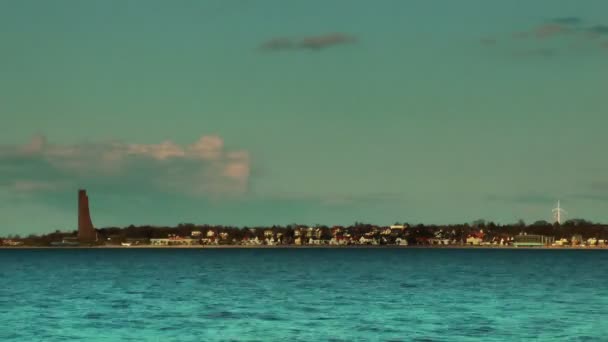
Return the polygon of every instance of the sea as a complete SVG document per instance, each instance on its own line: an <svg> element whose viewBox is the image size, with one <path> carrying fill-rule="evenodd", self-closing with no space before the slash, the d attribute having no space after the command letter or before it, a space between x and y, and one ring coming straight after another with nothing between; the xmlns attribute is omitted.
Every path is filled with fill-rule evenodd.
<svg viewBox="0 0 608 342"><path fill-rule="evenodd" d="M334 249L325 248L251 249L157 249L126 248L118 249L0 249L0 341L346 341L608 341L608 250L557 250L372 248Z"/></svg>

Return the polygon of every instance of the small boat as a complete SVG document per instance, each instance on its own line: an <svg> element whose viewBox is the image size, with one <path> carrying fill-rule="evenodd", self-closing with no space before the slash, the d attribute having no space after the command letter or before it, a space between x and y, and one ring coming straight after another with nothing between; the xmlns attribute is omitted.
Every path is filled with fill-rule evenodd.
<svg viewBox="0 0 608 342"><path fill-rule="evenodd" d="M128 247L132 245L131 243L124 242L120 244L122 245L120 246L123 246Z"/></svg>

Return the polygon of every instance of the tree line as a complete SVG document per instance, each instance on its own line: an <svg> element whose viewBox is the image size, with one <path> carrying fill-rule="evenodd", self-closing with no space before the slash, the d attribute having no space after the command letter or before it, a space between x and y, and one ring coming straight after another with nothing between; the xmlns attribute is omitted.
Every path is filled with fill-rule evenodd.
<svg viewBox="0 0 608 342"><path fill-rule="evenodd" d="M409 244L424 244L426 240L436 238L463 241L471 235L482 236L484 241L494 241L515 236L520 234L553 236L557 239L565 238L569 240L576 235L580 235L583 239L592 238L608 240L608 225L596 223L581 219L573 219L560 224L541 221L527 224L521 220L512 224L499 224L489 221L477 220L470 223L441 225L410 224L402 223L408 228L401 230L394 230L389 236L381 234L390 227L358 222L348 226L334 226L314 225L315 239L330 240L335 233L357 239L363 235L379 238L384 236L383 243L393 243L397 237L407 239ZM286 244L292 244L297 236L296 231L307 231L308 225L293 224L284 226L278 225L258 227L242 227L215 225L199 225L191 223L181 223L175 226L145 226L109 227L97 229L101 244L107 241L121 242L131 240L145 240L175 236L188 237L195 231L201 232L201 238L205 238L208 231L213 231L220 243L227 244L237 243L243 240L257 238L262 241L266 237L265 232L272 231L274 237L280 236L280 242ZM76 238L78 231L65 231L57 230L51 233L39 235L32 234L24 237L18 236L7 236L3 238L22 241L25 245L41 246L48 245L52 242ZM223 238L219 238L220 233L225 233Z"/></svg>

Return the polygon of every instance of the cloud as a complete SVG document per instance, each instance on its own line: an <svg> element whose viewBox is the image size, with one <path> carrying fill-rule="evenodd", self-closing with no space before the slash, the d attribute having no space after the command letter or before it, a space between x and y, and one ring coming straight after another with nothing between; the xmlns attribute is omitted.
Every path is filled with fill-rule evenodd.
<svg viewBox="0 0 608 342"><path fill-rule="evenodd" d="M569 25L574 26L582 24L583 20L581 18L572 16L567 16L569 17L561 17L552 19L550 22L561 25Z"/></svg>
<svg viewBox="0 0 608 342"><path fill-rule="evenodd" d="M183 146L168 140L157 144L140 144L116 142L91 143L68 145L50 144L44 136L36 136L29 143L19 146L0 146L0 187L18 193L34 193L65 190L80 187L96 186L105 189L118 192L133 191L138 192L161 191L161 192L211 197L244 194L248 191L251 162L247 151L227 150L221 137L209 135L202 137L192 144Z"/></svg>
<svg viewBox="0 0 608 342"><path fill-rule="evenodd" d="M341 33L332 33L323 35L306 37L301 40L299 44L299 47L309 49L318 50L338 45L354 43L358 40L353 36Z"/></svg>
<svg viewBox="0 0 608 342"><path fill-rule="evenodd" d="M535 37L539 40L546 40L565 35L569 35L575 38L597 38L608 34L608 25L599 24L597 25L587 27L583 26L583 19L578 17L570 16L565 17L560 17L552 19L540 24L533 29L522 31L516 31L511 34L512 38L517 39L523 39L531 37Z"/></svg>
<svg viewBox="0 0 608 342"><path fill-rule="evenodd" d="M602 37L608 35L608 25L594 25L596 26L589 27L584 30L585 36L590 39L597 39Z"/></svg>
<svg viewBox="0 0 608 342"><path fill-rule="evenodd" d="M552 38L556 36L571 32L571 30L567 26L553 23L548 23L550 24L545 24L538 27L533 32L536 38L541 39L545 39Z"/></svg>
<svg viewBox="0 0 608 342"><path fill-rule="evenodd" d="M588 32L593 34L602 35L608 35L608 25L596 25L587 29Z"/></svg>
<svg viewBox="0 0 608 342"><path fill-rule="evenodd" d="M519 57L542 58L549 59L558 55L573 57L591 53L598 53L606 47L606 43L590 42L590 39L600 38L604 35L608 35L608 25L585 26L582 18L574 16L564 16L555 18L538 23L530 29L513 31L509 36L504 39L499 35L489 35L480 40L481 44L487 46L493 46L500 39L502 46L509 49L512 56ZM573 50L580 50L573 54Z"/></svg>
<svg viewBox="0 0 608 342"><path fill-rule="evenodd" d="M259 49L265 51L297 50L320 50L340 45L351 44L357 42L357 38L351 35L340 33L329 33L322 35L304 37L300 39L285 37L279 37L271 39L260 44Z"/></svg>
<svg viewBox="0 0 608 342"><path fill-rule="evenodd" d="M294 42L291 38L283 37L277 37L279 38L274 38L263 43L258 47L262 50L268 50L272 51L283 50L293 49L294 48L296 44Z"/></svg>
<svg viewBox="0 0 608 342"><path fill-rule="evenodd" d="M573 34L577 37L582 38L586 37L589 38L597 38L608 34L608 25L596 25L588 27L582 27L581 25L583 21L581 18L575 17L562 17L553 19L548 22L541 25L530 31L522 31L513 33L513 38L526 38L532 35L541 40L552 38L567 34Z"/></svg>

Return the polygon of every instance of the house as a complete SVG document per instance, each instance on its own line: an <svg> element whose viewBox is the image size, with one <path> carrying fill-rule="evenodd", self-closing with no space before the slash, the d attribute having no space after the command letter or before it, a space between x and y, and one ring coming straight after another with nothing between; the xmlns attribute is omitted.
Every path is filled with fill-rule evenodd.
<svg viewBox="0 0 608 342"><path fill-rule="evenodd" d="M573 235L571 239L572 245L580 245L584 242L583 241L582 235L578 234L574 235Z"/></svg>
<svg viewBox="0 0 608 342"><path fill-rule="evenodd" d="M166 246L187 245L194 245L197 241L197 240L189 238L183 238L178 236L172 235L171 234L168 238L154 239L150 239L150 241L151 245L156 246Z"/></svg>
<svg viewBox="0 0 608 342"><path fill-rule="evenodd" d="M327 241L319 239L316 239L310 238L308 244L311 245L323 245L327 243Z"/></svg>
<svg viewBox="0 0 608 342"><path fill-rule="evenodd" d="M448 239L440 238L430 238L429 240L428 238L428 243L432 245L448 245L452 242ZM471 243L474 244L480 244L478 243ZM476 242L474 241L472 240L472 242Z"/></svg>
<svg viewBox="0 0 608 342"><path fill-rule="evenodd" d="M313 235L314 238L317 239L321 239L321 238L323 235L323 230L320 228L315 228Z"/></svg>
<svg viewBox="0 0 608 342"><path fill-rule="evenodd" d="M363 245L369 245L374 243L372 242L376 241L372 238L368 236L361 236L358 242ZM377 245L377 242L376 243Z"/></svg>
<svg viewBox="0 0 608 342"><path fill-rule="evenodd" d="M126 243L133 245L144 245L149 244L149 239L145 238L127 238L126 241Z"/></svg>
<svg viewBox="0 0 608 342"><path fill-rule="evenodd" d="M480 245L482 241L482 239L478 237L474 236L468 236L466 240L466 244L471 245Z"/></svg>
<svg viewBox="0 0 608 342"><path fill-rule="evenodd" d="M251 238L251 239L247 237L243 238L243 239L241 242L242 245L261 245L262 243L263 242L259 240L257 236L253 238Z"/></svg>
<svg viewBox="0 0 608 342"><path fill-rule="evenodd" d="M192 231L191 233L191 237L195 238L199 238L202 234L201 231Z"/></svg>
<svg viewBox="0 0 608 342"><path fill-rule="evenodd" d="M348 245L351 239L344 236L336 236L338 237L333 237L328 243L331 245Z"/></svg>
<svg viewBox="0 0 608 342"><path fill-rule="evenodd" d="M309 227L305 229L303 233L304 233L305 237L310 238L312 237L314 232L314 228L313 227Z"/></svg>
<svg viewBox="0 0 608 342"><path fill-rule="evenodd" d="M406 246L408 245L408 241L407 240L400 237L399 237L395 240L395 244L401 246Z"/></svg>
<svg viewBox="0 0 608 342"><path fill-rule="evenodd" d="M343 228L339 226L336 226L331 229L331 235L334 237L341 235L342 235L343 231Z"/></svg>
<svg viewBox="0 0 608 342"><path fill-rule="evenodd" d="M514 237L514 241L513 245L516 247L529 247L542 246L551 245L556 240L552 237L541 235L527 235L521 234Z"/></svg>
<svg viewBox="0 0 608 342"><path fill-rule="evenodd" d="M2 245L9 246L18 246L23 245L23 243L22 241L18 241L10 239L4 239L6 240L2 240Z"/></svg>

